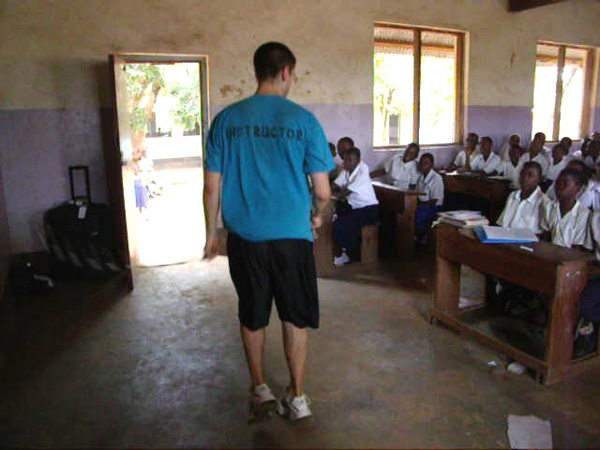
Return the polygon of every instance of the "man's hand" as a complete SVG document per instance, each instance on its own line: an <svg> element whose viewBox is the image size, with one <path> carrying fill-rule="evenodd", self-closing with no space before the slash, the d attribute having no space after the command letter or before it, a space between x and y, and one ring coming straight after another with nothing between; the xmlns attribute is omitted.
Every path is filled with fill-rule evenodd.
<svg viewBox="0 0 600 450"><path fill-rule="evenodd" d="M319 214L315 215L314 214L311 218L312 225L314 229L316 229L322 226L323 221L321 215Z"/></svg>
<svg viewBox="0 0 600 450"><path fill-rule="evenodd" d="M219 249L219 241L217 235L213 236L209 236L206 242L204 250L204 255L203 259L210 261L216 257L218 253Z"/></svg>

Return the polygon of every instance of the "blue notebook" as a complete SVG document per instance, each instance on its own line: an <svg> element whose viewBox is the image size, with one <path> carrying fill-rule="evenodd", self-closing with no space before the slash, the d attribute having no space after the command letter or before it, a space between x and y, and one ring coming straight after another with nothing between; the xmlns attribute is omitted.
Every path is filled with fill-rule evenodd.
<svg viewBox="0 0 600 450"><path fill-rule="evenodd" d="M538 237L531 230L518 228L509 228L493 226L474 227L473 230L478 239L483 243L516 244L533 243L539 241Z"/></svg>

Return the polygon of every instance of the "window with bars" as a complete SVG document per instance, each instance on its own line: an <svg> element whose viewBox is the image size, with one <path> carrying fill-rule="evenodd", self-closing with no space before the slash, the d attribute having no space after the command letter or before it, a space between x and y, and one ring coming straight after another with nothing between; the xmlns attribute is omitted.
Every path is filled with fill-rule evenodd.
<svg viewBox="0 0 600 450"><path fill-rule="evenodd" d="M422 145L435 144L450 144L462 141L463 53L464 33L386 24L375 24L375 31L373 105L374 103L374 147L382 149L404 146L414 141Z"/></svg>
<svg viewBox="0 0 600 450"><path fill-rule="evenodd" d="M533 124L532 133L544 132L548 140L557 141L562 137L567 136L573 139L578 139L587 134L589 125L590 94L591 88L592 53L591 49L587 48L547 43L539 43L537 47L534 92Z"/></svg>

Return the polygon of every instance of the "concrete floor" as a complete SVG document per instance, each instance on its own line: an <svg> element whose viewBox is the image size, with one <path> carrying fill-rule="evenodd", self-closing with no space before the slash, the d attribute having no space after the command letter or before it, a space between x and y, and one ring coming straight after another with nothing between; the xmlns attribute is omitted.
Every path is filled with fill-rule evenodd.
<svg viewBox="0 0 600 450"><path fill-rule="evenodd" d="M554 444L559 447L600 447L600 372L590 372L553 388L543 387L526 375L518 376L488 367L487 361L505 362L502 356L442 328L429 325L424 316L431 298L432 263L395 266L319 282L323 327L311 334L307 392L313 400L314 419L292 424L277 417L254 426L246 423L246 397L248 378L239 340L235 293L229 279L225 257L212 263L196 262L183 265L139 270L133 294L115 296L116 287L99 283L81 283L62 288L61 295L23 302L13 314L3 315L4 352L0 380L0 445L14 447L176 447L181 446L220 447L508 447L507 415L533 415L552 421ZM267 361L270 385L280 394L288 381L276 315L268 332Z"/></svg>

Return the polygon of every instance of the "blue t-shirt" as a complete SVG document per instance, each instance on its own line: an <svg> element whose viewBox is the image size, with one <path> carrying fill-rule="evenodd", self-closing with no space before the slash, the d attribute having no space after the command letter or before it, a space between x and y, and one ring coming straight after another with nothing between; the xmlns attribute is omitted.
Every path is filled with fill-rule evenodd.
<svg viewBox="0 0 600 450"><path fill-rule="evenodd" d="M284 97L256 95L228 107L216 116L210 128L207 144L206 170L222 173L222 215L225 228L249 241L263 241L279 239L300 239L313 240L310 218L312 197L308 185L307 174L318 172L329 172L334 166L328 144L321 126L312 113Z"/></svg>

